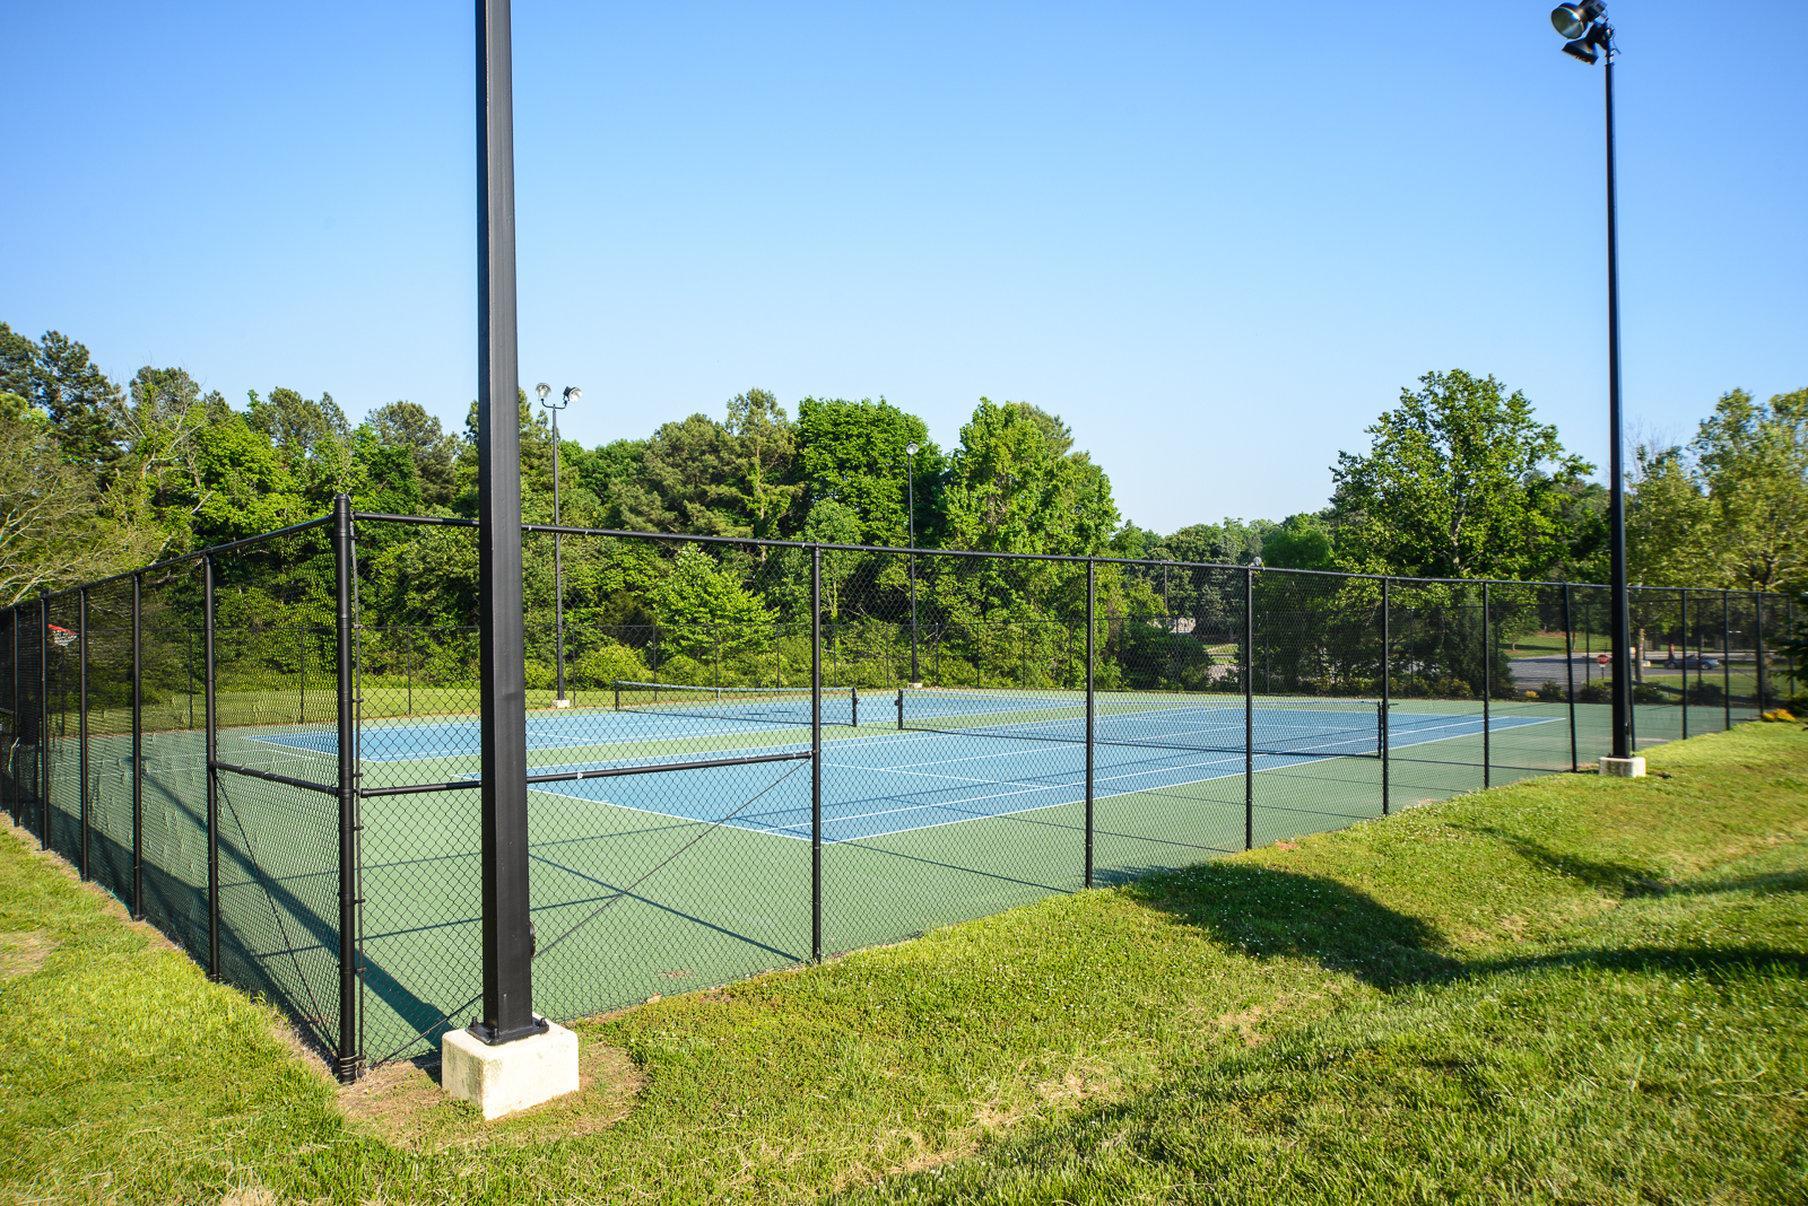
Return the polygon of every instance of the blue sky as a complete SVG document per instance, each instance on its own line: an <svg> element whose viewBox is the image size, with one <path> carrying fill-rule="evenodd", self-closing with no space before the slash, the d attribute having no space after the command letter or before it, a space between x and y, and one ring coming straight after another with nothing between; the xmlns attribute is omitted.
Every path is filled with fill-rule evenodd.
<svg viewBox="0 0 1808 1206"><path fill-rule="evenodd" d="M1324 503L1334 457L1422 371L1461 366L1523 388L1574 449L1600 463L1606 456L1600 74L1562 56L1540 1L1423 7L1424 31L1395 25L1411 7L1363 4L608 4L515 0L522 377L585 387L564 428L585 443L635 435L759 384L781 396L883 396L924 416L947 445L979 396L1032 401L1064 415L1111 475L1125 516L1161 529L1224 516L1278 516ZM33 335L52 326L84 340L121 380L143 363L179 364L232 397L278 385L332 393L353 417L396 397L421 401L456 427L475 391L473 25L466 3L30 5L13 0L0 8L12 173L0 201L0 317ZM1626 391L1632 431L1684 439L1725 388L1771 393L1808 386L1808 4L1755 2L1733 10L1751 33L1703 26L1700 5L1621 0L1619 92Z"/></svg>

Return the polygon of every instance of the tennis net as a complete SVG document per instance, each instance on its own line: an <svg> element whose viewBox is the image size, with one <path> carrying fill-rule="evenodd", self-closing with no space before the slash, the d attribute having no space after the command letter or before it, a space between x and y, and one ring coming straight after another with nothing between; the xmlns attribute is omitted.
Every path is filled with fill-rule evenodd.
<svg viewBox="0 0 1808 1206"><path fill-rule="evenodd" d="M1379 701L1357 699L1258 700L1247 722L1242 698L1184 694L1096 692L1094 712L1094 737L1096 744L1241 754L1248 747L1257 755L1329 757L1380 757L1382 742L1382 709ZM1084 744L1088 736L1084 695L1059 696L983 690L901 689L896 698L899 730Z"/></svg>
<svg viewBox="0 0 1808 1206"><path fill-rule="evenodd" d="M613 685L616 711L796 726L809 726L812 716L812 690L808 687L705 686L640 682L617 680ZM859 704L857 687L824 687L821 694L822 724L857 726Z"/></svg>

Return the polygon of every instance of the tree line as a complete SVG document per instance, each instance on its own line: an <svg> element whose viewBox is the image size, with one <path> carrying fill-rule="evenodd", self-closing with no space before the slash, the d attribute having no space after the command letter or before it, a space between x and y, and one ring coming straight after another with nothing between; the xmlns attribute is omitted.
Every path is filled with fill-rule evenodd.
<svg viewBox="0 0 1808 1206"><path fill-rule="evenodd" d="M1470 579L1606 580L1606 491L1525 398L1492 377L1457 371L1426 373L1365 431L1367 447L1338 456L1326 506L1282 518L1195 523L1164 534L1123 519L1108 479L1060 417L1029 403L979 400L952 447L938 446L922 419L885 400L804 398L790 411L770 392L755 387L727 401L719 419L699 413L605 445L560 444L560 518L567 526L896 546L963 550L1073 554ZM121 387L78 341L54 331L32 340L0 322L0 603L322 515L340 492L368 511L469 518L476 505L475 407L456 433L415 401L382 404L354 425L334 399L278 386L235 405L179 367L143 366ZM1808 390L1759 401L1735 390L1722 396L1687 445L1637 448L1628 501L1633 578L1647 583L1799 592L1808 581ZM809 650L781 632L796 613L799 567L751 553L684 557L567 541L565 609L574 635L567 662L590 658L588 681L662 674L672 681L722 679L722 659L745 664L732 678L796 677ZM1082 587L1071 574L1035 575L998 566L991 574L919 564L918 611L949 677L1071 678ZM1220 681L1234 582L1211 586L1150 569L1105 572L1097 584L1102 608L1142 626L1111 633L1123 682L1144 662L1197 686ZM363 537L364 604L388 629L448 632L468 625L479 586L466 537L418 530ZM824 603L852 660L884 647L885 676L901 677L910 565L878 555L829 559ZM243 573L223 606L246 618L330 625L330 562L318 555ZM552 521L553 444L545 411L519 398L524 517ZM550 596L550 550L529 541L529 606ZM420 651L399 639L369 652L398 666ZM460 642L443 642L446 676L466 660ZM1329 626L1331 602L1299 604ZM1341 602L1356 630L1366 602Z"/></svg>

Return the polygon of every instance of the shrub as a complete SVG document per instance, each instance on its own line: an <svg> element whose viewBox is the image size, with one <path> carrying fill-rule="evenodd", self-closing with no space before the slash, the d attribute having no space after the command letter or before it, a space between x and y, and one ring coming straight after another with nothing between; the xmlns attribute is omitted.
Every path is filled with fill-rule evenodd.
<svg viewBox="0 0 1808 1206"><path fill-rule="evenodd" d="M647 681L651 675L639 651L615 642L607 642L599 647L584 652L573 663L569 676L572 682L582 686L605 687L618 680Z"/></svg>

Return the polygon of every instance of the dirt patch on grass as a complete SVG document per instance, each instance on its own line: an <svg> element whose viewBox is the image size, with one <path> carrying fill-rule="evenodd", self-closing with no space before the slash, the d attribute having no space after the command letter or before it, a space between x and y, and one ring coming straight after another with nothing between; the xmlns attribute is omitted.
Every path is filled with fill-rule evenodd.
<svg viewBox="0 0 1808 1206"><path fill-rule="evenodd" d="M354 1124L395 1147L420 1151L517 1146L578 1137L610 1129L630 1112L647 1078L624 1050L590 1039L580 1043L580 1088L577 1092L515 1115L485 1123L473 1106L451 1100L440 1087L437 1066L403 1061L375 1069L357 1082L340 1090L340 1107Z"/></svg>
<svg viewBox="0 0 1808 1206"><path fill-rule="evenodd" d="M0 981L31 974L39 969L57 944L47 935L40 931L0 933Z"/></svg>

